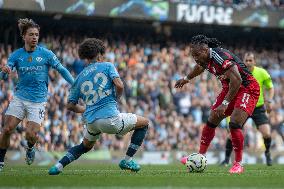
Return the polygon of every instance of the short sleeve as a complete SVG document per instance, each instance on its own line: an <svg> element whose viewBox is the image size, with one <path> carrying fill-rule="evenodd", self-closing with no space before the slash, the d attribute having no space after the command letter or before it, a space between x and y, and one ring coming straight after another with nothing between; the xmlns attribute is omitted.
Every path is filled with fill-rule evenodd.
<svg viewBox="0 0 284 189"><path fill-rule="evenodd" d="M16 52L12 53L9 57L7 61L8 62L7 65L12 69L16 66L17 56Z"/></svg>
<svg viewBox="0 0 284 189"><path fill-rule="evenodd" d="M224 60L222 64L223 74L225 72L235 65L235 62L231 60Z"/></svg>
<svg viewBox="0 0 284 189"><path fill-rule="evenodd" d="M80 96L80 89L78 88L77 79L72 86L69 91L68 102L69 103L78 104L78 103Z"/></svg>
<svg viewBox="0 0 284 189"><path fill-rule="evenodd" d="M110 65L109 72L109 76L112 80L116 78L119 78L120 77L114 65L111 63Z"/></svg>
<svg viewBox="0 0 284 189"><path fill-rule="evenodd" d="M51 51L48 51L48 55L49 59L48 58L48 63L51 67L55 69L61 64L59 60L55 54Z"/></svg>
<svg viewBox="0 0 284 189"><path fill-rule="evenodd" d="M216 65L218 65L219 71L222 75L223 74L232 67L236 64L232 57L229 53L223 52L219 49L210 49L210 56L213 60Z"/></svg>

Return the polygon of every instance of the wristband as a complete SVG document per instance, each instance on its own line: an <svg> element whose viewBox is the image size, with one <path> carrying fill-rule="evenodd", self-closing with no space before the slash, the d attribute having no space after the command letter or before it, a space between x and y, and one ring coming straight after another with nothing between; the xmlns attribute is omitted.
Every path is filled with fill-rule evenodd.
<svg viewBox="0 0 284 189"><path fill-rule="evenodd" d="M185 76L183 79L187 81L190 81L190 79L188 79L188 76Z"/></svg>
<svg viewBox="0 0 284 189"><path fill-rule="evenodd" d="M227 106L229 103L227 100L225 100L222 102L222 106L223 105Z"/></svg>

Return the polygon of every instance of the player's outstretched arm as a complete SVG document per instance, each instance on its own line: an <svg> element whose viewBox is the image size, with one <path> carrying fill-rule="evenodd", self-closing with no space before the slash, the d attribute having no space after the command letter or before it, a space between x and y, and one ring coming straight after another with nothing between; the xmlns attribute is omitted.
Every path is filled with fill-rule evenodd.
<svg viewBox="0 0 284 189"><path fill-rule="evenodd" d="M273 87L269 89L267 89L267 92L264 91L265 94L267 93L269 94L265 95L265 102L265 106L267 113L270 113L272 110L272 106L274 94L275 92L274 93L274 89Z"/></svg>
<svg viewBox="0 0 284 189"><path fill-rule="evenodd" d="M56 69L67 82L71 85L74 83L74 79L70 72L64 67L60 64Z"/></svg>
<svg viewBox="0 0 284 189"><path fill-rule="evenodd" d="M274 94L275 93L273 83L271 77L267 71L265 70L263 70L262 78L263 77L265 78L263 82L263 83L265 90L263 90L264 96L265 106L267 113L270 113L272 110L272 106L273 102Z"/></svg>
<svg viewBox="0 0 284 189"><path fill-rule="evenodd" d="M237 93L238 92L242 82L242 79L240 73L239 73L237 65L234 65L223 74L229 79L229 90L227 94L224 99L225 100L229 102L231 102L234 98Z"/></svg>
<svg viewBox="0 0 284 189"><path fill-rule="evenodd" d="M229 90L222 103L222 104L215 109L216 113L220 115L218 116L223 116L227 108L229 103L233 100L239 90L240 86L241 86L242 80L241 76L236 65L235 65L230 68L224 73L225 77L229 79Z"/></svg>
<svg viewBox="0 0 284 189"><path fill-rule="evenodd" d="M202 67L198 65L195 65L195 66L191 72L186 76L183 78L178 80L175 85L175 88L181 88L186 84L192 79L204 72L205 69Z"/></svg>

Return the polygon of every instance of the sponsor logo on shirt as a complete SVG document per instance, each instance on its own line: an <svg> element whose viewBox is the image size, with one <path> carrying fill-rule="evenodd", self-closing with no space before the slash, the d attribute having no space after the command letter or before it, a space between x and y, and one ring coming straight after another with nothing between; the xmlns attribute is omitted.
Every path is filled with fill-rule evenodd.
<svg viewBox="0 0 284 189"><path fill-rule="evenodd" d="M228 60L224 61L224 62L222 66L224 69L225 69L232 65L232 62Z"/></svg>
<svg viewBox="0 0 284 189"><path fill-rule="evenodd" d="M25 73L29 74L32 73L43 70L43 66L32 66L28 67L19 67L19 71Z"/></svg>

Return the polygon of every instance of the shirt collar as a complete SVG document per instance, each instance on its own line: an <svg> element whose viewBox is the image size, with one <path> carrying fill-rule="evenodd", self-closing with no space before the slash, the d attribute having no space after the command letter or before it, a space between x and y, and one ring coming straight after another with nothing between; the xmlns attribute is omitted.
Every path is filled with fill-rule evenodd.
<svg viewBox="0 0 284 189"><path fill-rule="evenodd" d="M37 50L38 46L37 44L34 50L35 51L28 51L25 49L25 45L23 48L25 52L30 53L35 52Z"/></svg>

